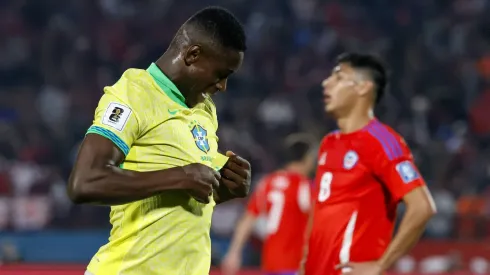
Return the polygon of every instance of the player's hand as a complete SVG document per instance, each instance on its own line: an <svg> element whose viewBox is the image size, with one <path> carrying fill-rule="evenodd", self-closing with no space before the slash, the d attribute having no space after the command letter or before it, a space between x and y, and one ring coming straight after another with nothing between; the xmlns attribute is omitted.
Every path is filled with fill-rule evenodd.
<svg viewBox="0 0 490 275"><path fill-rule="evenodd" d="M213 191L213 187L218 189L219 185L219 181L221 177L219 173L213 169L205 165L197 163L193 163L182 167L186 175L186 179L183 183L182 189L186 189L187 191L193 198L202 203L209 203L210 199L210 195L212 195Z"/></svg>
<svg viewBox="0 0 490 275"><path fill-rule="evenodd" d="M249 192L250 188L251 178L251 167L250 163L246 160L230 151L226 151L226 155L229 159L225 165L220 171L222 177L220 183L224 184L228 189L231 194L236 197L242 198L247 196Z"/></svg>
<svg viewBox="0 0 490 275"><path fill-rule="evenodd" d="M357 275L381 275L383 271L380 265L375 261L370 261L372 262L361 262L359 263L351 262L343 264L340 264L336 266L336 270L342 270L342 274Z"/></svg>
<svg viewBox="0 0 490 275"><path fill-rule="evenodd" d="M300 264L299 271L298 269L297 275L304 275L305 273L305 266L303 262Z"/></svg>
<svg viewBox="0 0 490 275"><path fill-rule="evenodd" d="M221 264L221 268L222 272L223 275L233 275L237 274L241 266L241 255L234 253L228 253L224 258Z"/></svg>
<svg viewBox="0 0 490 275"><path fill-rule="evenodd" d="M306 256L304 255L300 263L299 269L297 273L297 275L304 275L305 273L306 260Z"/></svg>

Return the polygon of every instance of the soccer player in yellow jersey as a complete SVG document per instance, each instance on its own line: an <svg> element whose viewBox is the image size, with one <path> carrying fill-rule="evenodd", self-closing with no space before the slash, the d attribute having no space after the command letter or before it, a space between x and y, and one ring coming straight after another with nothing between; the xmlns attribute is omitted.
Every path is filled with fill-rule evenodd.
<svg viewBox="0 0 490 275"><path fill-rule="evenodd" d="M84 140L69 181L68 193L74 202L111 206L110 220L113 226L107 244L101 247L88 265L86 275L202 275L210 273L211 245L209 233L212 213L215 204L237 197L243 197L248 194L251 174L250 163L229 151L225 156L218 153L216 132L218 125L215 107L209 96L226 89L227 78L240 67L246 47L244 30L236 18L226 10L213 7L201 10L184 23L178 31L166 52L146 70L128 69L114 85L106 88L95 112L95 119Z"/></svg>

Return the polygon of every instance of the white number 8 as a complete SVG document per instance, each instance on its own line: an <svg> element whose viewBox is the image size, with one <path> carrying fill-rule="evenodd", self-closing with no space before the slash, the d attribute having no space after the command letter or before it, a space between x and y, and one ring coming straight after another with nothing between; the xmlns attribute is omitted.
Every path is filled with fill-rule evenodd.
<svg viewBox="0 0 490 275"><path fill-rule="evenodd" d="M319 192L318 199L319 202L323 202L327 200L330 197L331 193L331 185L333 178L333 174L330 172L325 172L322 176L320 182L320 188Z"/></svg>

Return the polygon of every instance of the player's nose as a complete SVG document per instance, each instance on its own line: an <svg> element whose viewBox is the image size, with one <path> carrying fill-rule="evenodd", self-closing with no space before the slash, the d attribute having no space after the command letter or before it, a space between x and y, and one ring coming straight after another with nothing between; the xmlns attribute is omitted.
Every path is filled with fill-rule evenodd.
<svg viewBox="0 0 490 275"><path fill-rule="evenodd" d="M328 78L327 78L323 80L322 83L322 87L325 88L326 88L326 87L328 84Z"/></svg>
<svg viewBox="0 0 490 275"><path fill-rule="evenodd" d="M326 95L328 95L330 89L329 87L331 86L328 80L329 79L325 79L322 83L323 90L323 94Z"/></svg>

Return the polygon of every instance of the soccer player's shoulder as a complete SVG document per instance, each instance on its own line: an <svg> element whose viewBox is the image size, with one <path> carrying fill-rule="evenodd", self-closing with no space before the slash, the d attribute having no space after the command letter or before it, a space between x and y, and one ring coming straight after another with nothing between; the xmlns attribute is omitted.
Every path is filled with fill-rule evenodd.
<svg viewBox="0 0 490 275"><path fill-rule="evenodd" d="M326 140L329 139L333 139L337 138L340 133L340 131L341 130L337 129L335 130L334 130L330 132L326 135L325 135L324 139Z"/></svg>
<svg viewBox="0 0 490 275"><path fill-rule="evenodd" d="M340 130L334 130L325 135L322 140L320 144L320 147L322 147L326 146L331 142L338 138L340 133Z"/></svg>
<svg viewBox="0 0 490 275"><path fill-rule="evenodd" d="M408 147L405 142L403 138L393 129L389 126L378 121L374 121L365 129L362 141L364 148L372 153L382 154L390 160L402 157L408 153Z"/></svg>
<svg viewBox="0 0 490 275"><path fill-rule="evenodd" d="M136 112L137 112L142 120L145 117L149 118L156 117L166 117L166 113L162 110L167 110L165 106L170 100L166 97L162 96L162 92L155 82L150 74L146 70L131 68L124 72L120 79L113 86L105 88L105 93L113 93L129 106Z"/></svg>
<svg viewBox="0 0 490 275"><path fill-rule="evenodd" d="M104 89L105 94L106 93L112 94L127 103L144 102L150 100L149 95L147 91L154 89L152 86L151 77L145 70L131 68L126 70L118 81L113 85Z"/></svg>

